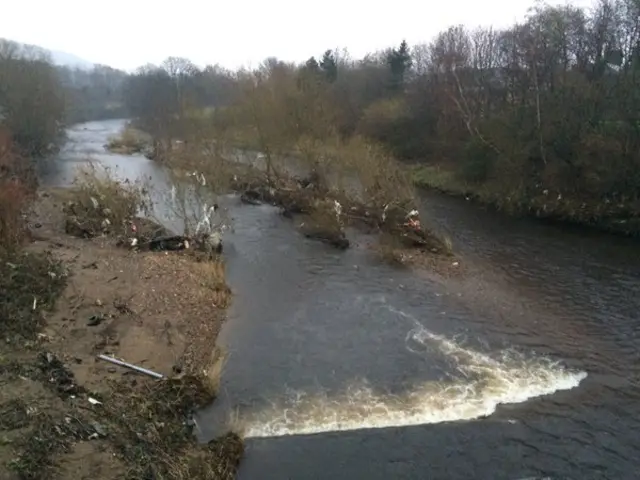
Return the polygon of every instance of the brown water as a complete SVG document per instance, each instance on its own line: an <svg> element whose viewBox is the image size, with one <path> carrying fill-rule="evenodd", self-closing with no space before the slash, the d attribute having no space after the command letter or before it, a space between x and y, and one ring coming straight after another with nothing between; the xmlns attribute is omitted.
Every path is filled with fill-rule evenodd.
<svg viewBox="0 0 640 480"><path fill-rule="evenodd" d="M240 479L391 479L512 479L534 477L589 479L640 479L640 328L640 247L637 242L580 230L503 217L459 200L429 194L423 198L422 215L435 228L449 234L469 273L463 281L445 280L435 275L398 271L375 262L363 245L371 239L350 233L357 246L342 253L300 237L274 208L242 206L233 196L224 200L234 218L235 232L227 237L229 279L236 298L219 342L229 351L218 402L199 417L202 438L213 435L228 422L242 428L247 438L247 454L240 471ZM71 168L89 151L127 177L150 176L159 190L168 190L164 174L144 158L105 154L101 147L122 122L102 122L80 126L69 132L73 142L44 180L51 184L68 182Z"/></svg>

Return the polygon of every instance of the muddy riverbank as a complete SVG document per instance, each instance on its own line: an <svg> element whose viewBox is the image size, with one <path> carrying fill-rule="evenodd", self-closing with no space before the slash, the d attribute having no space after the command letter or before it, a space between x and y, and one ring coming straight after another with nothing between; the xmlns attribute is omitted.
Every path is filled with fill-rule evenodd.
<svg viewBox="0 0 640 480"><path fill-rule="evenodd" d="M116 246L114 238L102 236L90 240L66 235L62 203L69 195L63 189L41 189L29 220L32 242L3 266L3 314L9 314L14 324L3 324L0 351L0 417L2 478L118 479L129 478L233 478L243 449L240 438L230 434L207 445L197 446L192 433L194 426L191 416L195 409L211 402L215 397L224 354L214 348L229 301L213 289L225 284L224 267L220 262L197 262L188 256L170 252L139 252ZM165 377L160 380L96 359L101 353L153 371Z"/></svg>

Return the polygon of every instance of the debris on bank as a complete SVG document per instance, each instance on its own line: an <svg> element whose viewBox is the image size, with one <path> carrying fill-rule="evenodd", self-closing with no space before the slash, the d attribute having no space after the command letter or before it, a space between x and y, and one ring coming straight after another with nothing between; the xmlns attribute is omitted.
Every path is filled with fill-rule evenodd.
<svg viewBox="0 0 640 480"><path fill-rule="evenodd" d="M103 236L115 235L117 240L116 245L142 250L161 251L175 251L193 249L206 253L211 257L222 253L222 236L220 232L212 229L209 221L210 211L204 218L202 225L198 225L194 236L184 235L178 235L151 219L137 216L133 214L134 208L125 209L126 215L122 214L122 208L118 215L94 196L89 196L87 201L70 200L64 203L63 210L65 217L65 232L70 235L82 238L92 238ZM214 213L219 206L215 205L211 207Z"/></svg>
<svg viewBox="0 0 640 480"><path fill-rule="evenodd" d="M325 188L312 176L300 179L293 177L287 178L279 177L277 182L270 181L263 175L252 172L247 178L240 176L234 176L233 188L240 193L240 201L250 205L269 204L280 207L282 215L288 218L299 218L297 224L302 233L309 238L317 239L340 249L349 248L349 243L344 226L353 226L384 234L386 238L395 237L394 245L401 248L426 252L430 254L451 255L448 244L422 227L418 210L412 205L389 203L379 206L367 205Z"/></svg>
<svg viewBox="0 0 640 480"><path fill-rule="evenodd" d="M201 370L209 367L210 348L220 328L231 293L224 280L224 265L219 261L200 262L188 255L133 254L114 247L113 242L87 242L66 236L61 230L70 215L76 217L79 237L139 238L142 245L158 237L155 225L111 207L111 203L97 195L73 196L75 204L65 203L64 213L48 198L37 205L40 238L25 251L0 256L0 471L14 474L9 478L42 480L83 478L234 479L243 450L242 440L232 432L206 445L199 445L194 436L193 412L215 399L215 380ZM188 249L199 251L194 239ZM181 368L172 371L172 365L180 363ZM119 366L111 365L122 356Z"/></svg>

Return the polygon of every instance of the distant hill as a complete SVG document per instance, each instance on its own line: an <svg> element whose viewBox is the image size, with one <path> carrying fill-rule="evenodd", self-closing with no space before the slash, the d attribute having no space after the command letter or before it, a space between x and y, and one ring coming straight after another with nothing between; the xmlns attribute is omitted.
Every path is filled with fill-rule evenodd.
<svg viewBox="0 0 640 480"><path fill-rule="evenodd" d="M50 52L53 64L60 66L64 66L86 70L94 68L95 64L91 62L72 54L65 52L50 50L47 51Z"/></svg>
<svg viewBox="0 0 640 480"><path fill-rule="evenodd" d="M41 46L26 44L7 39L0 38L0 44L4 44L0 48L4 47L9 48L15 48L20 55L29 56L27 57L45 55L49 57L54 65L67 67L76 68L83 70L90 70L94 68L95 64L87 60L70 53L54 50L47 49Z"/></svg>
<svg viewBox="0 0 640 480"><path fill-rule="evenodd" d="M60 51L47 49L39 46L31 45L0 38L0 59L9 58L29 60L43 60L52 63L63 91L66 105L65 120L69 123L75 123L112 118L122 118L128 115L123 99L123 87L128 73L107 66L93 63L76 55ZM0 119L3 114L0 108Z"/></svg>

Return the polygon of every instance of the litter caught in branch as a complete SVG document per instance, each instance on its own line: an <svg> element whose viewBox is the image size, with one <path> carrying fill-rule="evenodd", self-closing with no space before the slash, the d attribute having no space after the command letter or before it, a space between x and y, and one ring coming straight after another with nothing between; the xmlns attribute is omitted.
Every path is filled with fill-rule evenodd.
<svg viewBox="0 0 640 480"><path fill-rule="evenodd" d="M122 366L133 370L159 379L163 379L164 375L160 374L144 368L119 360L114 358L101 354L97 356L100 359L116 365Z"/></svg>

